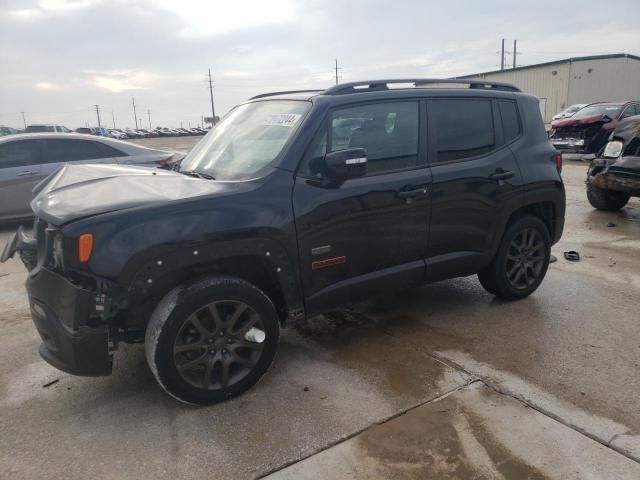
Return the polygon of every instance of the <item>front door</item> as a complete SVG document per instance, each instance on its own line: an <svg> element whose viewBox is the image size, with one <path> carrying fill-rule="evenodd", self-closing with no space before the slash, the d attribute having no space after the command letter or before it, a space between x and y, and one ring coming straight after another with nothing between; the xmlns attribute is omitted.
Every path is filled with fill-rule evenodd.
<svg viewBox="0 0 640 480"><path fill-rule="evenodd" d="M425 160L425 131L420 129L420 123L424 121L419 102L414 100L352 105L331 111L325 124L316 136L297 174L292 200L295 216L307 313L313 314L349 300L353 300L378 289L383 292L423 282L430 208L431 175ZM318 166L325 153L349 148L363 148L367 151L368 171L367 176L348 180L338 187L323 187L317 178L321 176Z"/></svg>
<svg viewBox="0 0 640 480"><path fill-rule="evenodd" d="M41 171L41 141L32 139L17 139L0 144L0 219L5 220L29 217L33 215L30 207L30 203L34 196L32 190L44 177Z"/></svg>

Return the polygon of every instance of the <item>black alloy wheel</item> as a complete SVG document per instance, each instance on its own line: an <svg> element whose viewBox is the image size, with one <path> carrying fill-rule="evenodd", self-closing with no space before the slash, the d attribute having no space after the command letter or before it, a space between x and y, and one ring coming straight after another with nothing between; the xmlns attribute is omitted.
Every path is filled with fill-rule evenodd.
<svg viewBox="0 0 640 480"><path fill-rule="evenodd" d="M208 304L198 309L186 318L176 337L173 348L173 358L176 369L184 380L195 387L208 390L216 390L223 389L235 384L247 376L257 364L263 351L266 336L262 320L256 312L244 302L229 300L223 300Z"/></svg>

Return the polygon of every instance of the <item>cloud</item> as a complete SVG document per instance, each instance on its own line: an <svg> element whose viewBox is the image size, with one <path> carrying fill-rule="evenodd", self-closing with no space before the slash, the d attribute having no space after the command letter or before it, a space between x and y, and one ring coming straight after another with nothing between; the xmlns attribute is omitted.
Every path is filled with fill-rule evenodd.
<svg viewBox="0 0 640 480"><path fill-rule="evenodd" d="M142 72L137 72L121 71L119 72L107 72L93 76L93 83L96 87L117 93L134 90L142 90L149 89L151 84L163 76Z"/></svg>
<svg viewBox="0 0 640 480"><path fill-rule="evenodd" d="M625 12L609 22L599 9L588 7L583 0L562 2L539 0L533 4L521 2L516 10L507 0L487 0L481 3L460 1L455 5L428 0L306 0L300 3L293 0L234 0L230 2L207 0L0 0L0 63L3 75L0 84L0 123L19 124L21 117L14 112L28 111L34 117L50 118L58 115L72 127L91 120L92 105L98 104L106 111L113 111L117 122L132 122L131 96L135 95L136 104L151 110L154 122L171 127L196 121L210 110L207 70L212 67L216 111L224 112L252 95L268 91L327 87L333 83L333 59L338 58L342 81L378 78L457 76L496 68L500 38L505 37L509 46L517 37L520 65L582 55L618 52L640 54L640 3L636 0L616 0L616 11ZM3 112L13 112L11 117L3 117Z"/></svg>
<svg viewBox="0 0 640 480"><path fill-rule="evenodd" d="M228 1L223 2L207 0L185 0L178 2L174 0L155 0L154 5L171 13L182 19L186 24L178 31L179 35L187 37L196 36L215 36L225 32L241 29L248 29L256 26L282 24L287 23L293 19L294 6L292 0L249 1L244 0Z"/></svg>
<svg viewBox="0 0 640 480"><path fill-rule="evenodd" d="M43 82L36 82L34 85L35 88L41 90L56 90L60 88L60 86L52 83L51 82L47 82L41 81Z"/></svg>

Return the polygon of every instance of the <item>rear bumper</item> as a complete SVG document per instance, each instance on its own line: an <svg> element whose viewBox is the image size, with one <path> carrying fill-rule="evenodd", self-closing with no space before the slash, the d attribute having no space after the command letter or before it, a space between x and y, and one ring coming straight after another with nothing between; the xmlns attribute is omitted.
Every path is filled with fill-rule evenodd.
<svg viewBox="0 0 640 480"><path fill-rule="evenodd" d="M90 327L86 325L93 308L93 293L73 284L66 278L49 270L41 268L28 277L26 284L33 322L43 341L39 351L44 360L53 366L67 373L83 376L102 376L111 374L112 363L109 348L109 332L107 326Z"/></svg>

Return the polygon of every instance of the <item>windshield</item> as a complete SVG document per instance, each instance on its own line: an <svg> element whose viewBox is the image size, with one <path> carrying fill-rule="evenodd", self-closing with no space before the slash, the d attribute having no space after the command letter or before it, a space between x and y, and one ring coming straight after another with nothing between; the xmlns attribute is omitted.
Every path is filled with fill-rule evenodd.
<svg viewBox="0 0 640 480"><path fill-rule="evenodd" d="M604 114L611 118L615 118L621 110L622 105L603 104L595 104L583 108L578 111L572 118L583 118L585 117Z"/></svg>
<svg viewBox="0 0 640 480"><path fill-rule="evenodd" d="M226 118L208 133L184 159L180 167L180 171L194 171L221 180L245 180L258 177L262 171L271 165L301 123L303 117L312 105L306 101L263 101L241 105L233 110Z"/></svg>

